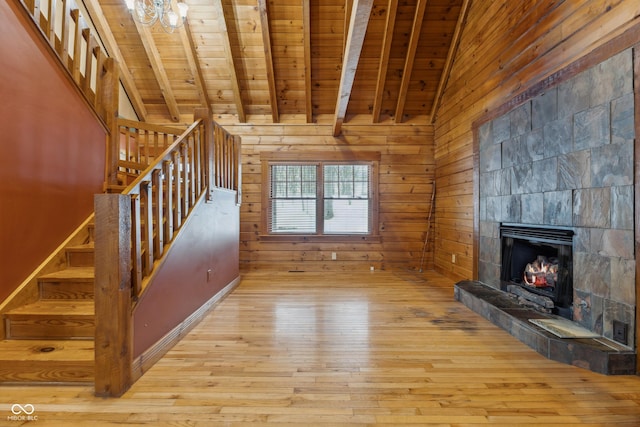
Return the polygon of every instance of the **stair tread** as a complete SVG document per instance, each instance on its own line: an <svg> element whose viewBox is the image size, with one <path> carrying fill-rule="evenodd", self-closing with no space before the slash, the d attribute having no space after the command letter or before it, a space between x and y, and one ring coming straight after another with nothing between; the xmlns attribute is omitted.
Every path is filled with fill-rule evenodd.
<svg viewBox="0 0 640 427"><path fill-rule="evenodd" d="M0 361L56 361L84 361L94 363L94 342L90 340L2 340L0 343Z"/></svg>
<svg viewBox="0 0 640 427"><path fill-rule="evenodd" d="M54 300L40 300L33 303L18 307L4 314L7 316L25 315L36 316L76 316L80 315L89 316L93 316L95 312L94 300Z"/></svg>
<svg viewBox="0 0 640 427"><path fill-rule="evenodd" d="M39 279L45 279L49 280L53 279L64 280L93 280L95 277L95 271L94 267L69 267L62 270L46 274L39 276Z"/></svg>
<svg viewBox="0 0 640 427"><path fill-rule="evenodd" d="M91 251L95 249L95 243L94 241L83 244L65 247L67 251Z"/></svg>

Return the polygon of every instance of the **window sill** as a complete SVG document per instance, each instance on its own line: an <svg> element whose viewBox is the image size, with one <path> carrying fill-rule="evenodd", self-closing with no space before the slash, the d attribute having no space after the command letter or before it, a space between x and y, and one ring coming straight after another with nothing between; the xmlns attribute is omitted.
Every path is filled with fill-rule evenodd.
<svg viewBox="0 0 640 427"><path fill-rule="evenodd" d="M267 235L261 234L258 239L259 241L266 242L347 242L378 243L382 241L381 236L377 235L303 235L289 234Z"/></svg>

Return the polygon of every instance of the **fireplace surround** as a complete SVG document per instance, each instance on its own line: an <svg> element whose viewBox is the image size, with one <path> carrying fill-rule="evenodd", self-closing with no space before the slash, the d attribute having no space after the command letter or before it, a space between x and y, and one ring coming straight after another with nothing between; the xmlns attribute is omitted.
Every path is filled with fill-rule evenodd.
<svg viewBox="0 0 640 427"><path fill-rule="evenodd" d="M636 295L635 287L636 265L634 225L635 205L634 192L635 115L633 49L626 49L597 64L570 75L552 76L527 97L508 104L476 124L478 227L477 282L499 291L520 272L515 272L503 245L503 238L512 239L511 245L522 246L520 236L508 236L513 230L502 227L514 225L537 229L571 231L571 242L549 244L551 252L525 256L533 259L539 255L566 260L566 272L573 280L564 284L564 296L546 295L556 300L556 313L632 351L636 348ZM614 333L614 325L624 325L624 338ZM548 290L533 290L544 295Z"/></svg>

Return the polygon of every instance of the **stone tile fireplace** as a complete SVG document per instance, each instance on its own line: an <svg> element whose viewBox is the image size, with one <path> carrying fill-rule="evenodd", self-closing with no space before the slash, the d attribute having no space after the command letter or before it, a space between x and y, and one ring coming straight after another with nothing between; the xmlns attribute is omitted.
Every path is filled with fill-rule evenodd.
<svg viewBox="0 0 640 427"><path fill-rule="evenodd" d="M510 279L505 272L504 226L543 228L568 230L572 235L570 246L571 259L567 269L571 272L570 295L570 300L559 314L604 337L625 344L630 350L635 349L635 317L636 313L634 231L634 142L635 136L632 50L628 49L546 90L499 117L485 123L478 128L479 172L479 245L478 268L479 282L495 289L504 289L504 282ZM614 337L614 325L626 327L624 341L618 328Z"/></svg>

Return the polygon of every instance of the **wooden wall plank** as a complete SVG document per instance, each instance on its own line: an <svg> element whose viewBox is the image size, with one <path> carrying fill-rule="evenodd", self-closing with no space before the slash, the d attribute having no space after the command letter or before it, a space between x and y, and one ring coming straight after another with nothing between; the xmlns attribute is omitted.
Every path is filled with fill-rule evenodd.
<svg viewBox="0 0 640 427"><path fill-rule="evenodd" d="M242 139L243 177L241 215L241 243L240 256L241 268L246 271L259 269L287 271L292 270L317 271L368 271L372 265L376 269L418 269L423 243L427 228L427 219L435 174L433 126L397 125L393 126L377 125L362 126L346 124L342 129L344 134L338 138L332 137L332 128L328 125L246 125L224 126L229 132L240 135ZM379 224L380 242L265 242L261 240L262 178L260 153L275 152L307 153L316 151L381 152L379 168ZM432 243L425 256L425 267L432 267ZM331 259L332 252L336 252L336 260Z"/></svg>
<svg viewBox="0 0 640 427"><path fill-rule="evenodd" d="M473 123L486 114L522 94L545 78L583 57L633 25L640 8L637 2L598 0L585 0L578 4L571 2L552 2L537 0L526 2L471 2L460 44L442 99L435 124L436 196L436 244L434 258L436 269L454 279L470 279L475 274L473 255L477 245L473 237L474 225ZM452 255L456 255L456 263L452 262Z"/></svg>

